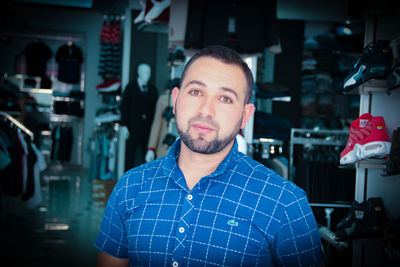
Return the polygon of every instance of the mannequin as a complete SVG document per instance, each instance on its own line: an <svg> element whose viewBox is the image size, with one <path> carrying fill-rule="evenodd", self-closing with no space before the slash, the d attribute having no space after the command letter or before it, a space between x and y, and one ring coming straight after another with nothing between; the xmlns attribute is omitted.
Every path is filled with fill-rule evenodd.
<svg viewBox="0 0 400 267"><path fill-rule="evenodd" d="M151 75L151 67L145 63L141 63L137 69L137 76L136 80L129 83L126 87L123 94L120 110L121 110L121 129L122 133L127 139L125 166L126 171L145 162L144 159L147 149L147 145L155 110L156 103L158 98L158 91L156 87L149 82Z"/></svg>

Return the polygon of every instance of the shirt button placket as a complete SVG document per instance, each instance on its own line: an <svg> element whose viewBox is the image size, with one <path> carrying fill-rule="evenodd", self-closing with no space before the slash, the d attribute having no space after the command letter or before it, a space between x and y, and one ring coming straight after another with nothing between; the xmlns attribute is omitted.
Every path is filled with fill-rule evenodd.
<svg viewBox="0 0 400 267"><path fill-rule="evenodd" d="M188 228L190 224L193 213L193 201L194 197L193 194L187 194L183 202L183 206L181 210L180 218L179 222L177 226L176 235L175 245L174 246L173 261L172 265L174 266L178 266L179 262L181 262L185 249L185 242L186 236L188 233Z"/></svg>

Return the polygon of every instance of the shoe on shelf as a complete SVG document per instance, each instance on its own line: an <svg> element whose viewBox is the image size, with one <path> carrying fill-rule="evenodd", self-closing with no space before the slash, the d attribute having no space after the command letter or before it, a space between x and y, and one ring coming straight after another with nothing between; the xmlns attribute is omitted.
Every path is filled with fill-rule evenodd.
<svg viewBox="0 0 400 267"><path fill-rule="evenodd" d="M387 86L389 91L394 89L398 87L400 87L400 63L398 63L391 71L388 76L387 79Z"/></svg>
<svg viewBox="0 0 400 267"><path fill-rule="evenodd" d="M336 226L336 237L340 240L351 238L378 238L383 236L386 219L386 212L383 201L382 197L377 197L373 198L370 198L366 201L360 203L354 200L347 214Z"/></svg>
<svg viewBox="0 0 400 267"><path fill-rule="evenodd" d="M340 164L343 165L351 164L361 160L374 157L383 158L388 156L390 151L391 145L390 141L388 137L384 118L380 116L375 117L368 113L367 112L351 123L350 127L348 140L345 149L341 152L340 159Z"/></svg>
<svg viewBox="0 0 400 267"><path fill-rule="evenodd" d="M365 203L358 203L360 202L354 200L351 205L350 209L347 214L336 226L336 237L339 239L346 239L350 237L359 236L360 234L360 230L358 226L360 223L360 221L364 219L365 215L365 207L364 209Z"/></svg>
<svg viewBox="0 0 400 267"><path fill-rule="evenodd" d="M386 79L389 72L391 68L392 62L392 53L389 44L390 42L387 40L379 40L370 43L364 48L362 53L347 76L344 81L344 91L348 91L354 88L371 79Z"/></svg>
<svg viewBox="0 0 400 267"><path fill-rule="evenodd" d="M118 79L110 79L98 85L97 85L96 89L97 88L99 92L111 92L116 91L120 88L121 84L121 81Z"/></svg>

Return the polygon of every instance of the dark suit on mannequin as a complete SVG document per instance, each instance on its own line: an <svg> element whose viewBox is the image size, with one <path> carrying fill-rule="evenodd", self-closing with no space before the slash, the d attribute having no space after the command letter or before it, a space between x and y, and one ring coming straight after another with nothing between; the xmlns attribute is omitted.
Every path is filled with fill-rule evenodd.
<svg viewBox="0 0 400 267"><path fill-rule="evenodd" d="M155 107L158 97L158 93L157 88L148 81L150 74L150 67L146 64L140 64L138 68L138 78L127 85L124 91L120 108L121 112L121 125L128 127L129 135L126 145L125 170L126 171L145 162L144 158L147 151L147 145L151 127L155 111Z"/></svg>

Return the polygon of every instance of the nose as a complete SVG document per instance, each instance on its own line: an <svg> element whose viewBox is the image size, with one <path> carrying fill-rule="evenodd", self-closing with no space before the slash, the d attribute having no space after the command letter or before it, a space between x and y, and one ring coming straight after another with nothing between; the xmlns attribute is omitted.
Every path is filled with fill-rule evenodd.
<svg viewBox="0 0 400 267"><path fill-rule="evenodd" d="M203 98L200 105L198 110L199 114L200 115L204 117L213 118L215 114L215 103L212 98L207 97L203 97Z"/></svg>

